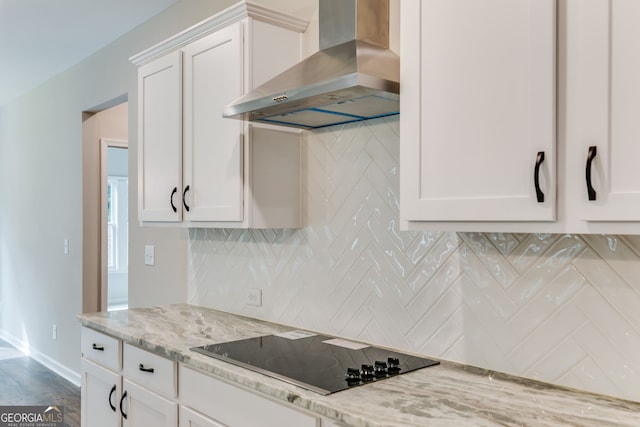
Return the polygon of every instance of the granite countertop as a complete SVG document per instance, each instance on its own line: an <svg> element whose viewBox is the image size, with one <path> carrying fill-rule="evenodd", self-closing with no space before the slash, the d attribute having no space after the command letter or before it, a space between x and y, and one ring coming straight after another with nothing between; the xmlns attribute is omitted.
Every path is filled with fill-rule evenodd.
<svg viewBox="0 0 640 427"><path fill-rule="evenodd" d="M458 426L640 426L640 403L632 402L559 387L488 371L444 362L438 365L367 385L324 396L237 366L193 352L191 347L294 330L294 328L187 304L174 305L78 315L81 324L105 333L177 361L203 370L215 376L240 384L261 394L289 403L351 426L361 427Z"/></svg>

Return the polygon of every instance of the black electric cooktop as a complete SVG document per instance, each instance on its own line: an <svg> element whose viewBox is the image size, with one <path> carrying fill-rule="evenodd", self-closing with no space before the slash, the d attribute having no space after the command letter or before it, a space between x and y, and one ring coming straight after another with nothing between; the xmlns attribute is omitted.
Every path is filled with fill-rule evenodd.
<svg viewBox="0 0 640 427"><path fill-rule="evenodd" d="M265 336L197 347L190 349L199 353L259 372L324 395L369 383L379 381L397 375L438 364L439 362L332 337L314 334L304 331L293 331L285 333Z"/></svg>

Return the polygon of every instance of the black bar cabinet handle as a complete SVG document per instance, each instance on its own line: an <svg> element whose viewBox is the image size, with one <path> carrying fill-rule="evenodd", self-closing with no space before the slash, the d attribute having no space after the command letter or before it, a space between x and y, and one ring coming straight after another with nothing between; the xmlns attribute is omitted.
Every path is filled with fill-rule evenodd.
<svg viewBox="0 0 640 427"><path fill-rule="evenodd" d="M540 187L539 177L540 173L540 168L545 159L545 155L544 151L537 152L534 174L534 183L536 192L537 202L542 204L544 201L544 194Z"/></svg>
<svg viewBox="0 0 640 427"><path fill-rule="evenodd" d="M119 405L121 414L124 419L127 419L127 414L124 412L123 407L123 403L127 395L127 391L125 391L122 396Z"/></svg>
<svg viewBox="0 0 640 427"><path fill-rule="evenodd" d="M104 346L99 346L95 343L92 344L92 349L95 350L99 351L103 351L105 350Z"/></svg>
<svg viewBox="0 0 640 427"><path fill-rule="evenodd" d="M154 373L154 368L145 368L143 364L141 362L139 365L139 370L143 372Z"/></svg>
<svg viewBox="0 0 640 427"><path fill-rule="evenodd" d="M588 150L588 155L586 165L586 183L588 195L588 201L596 201L596 192L592 184L592 174L591 170L593 161L597 155L597 146L590 146Z"/></svg>
<svg viewBox="0 0 640 427"><path fill-rule="evenodd" d="M114 384L109 394L109 395L108 399L109 405L113 412L116 412L116 408L115 405L112 404L112 399L113 395L116 390L116 385Z"/></svg>
<svg viewBox="0 0 640 427"><path fill-rule="evenodd" d="M184 190L182 196L183 201L183 205L186 211L189 212L190 209L186 202L186 193L189 191L190 187L191 186L187 185Z"/></svg>
<svg viewBox="0 0 640 427"><path fill-rule="evenodd" d="M175 205L174 206L173 198L175 194L176 194L178 190L175 186L171 193L170 200L171 207L174 213L178 212L177 211L177 209Z"/></svg>

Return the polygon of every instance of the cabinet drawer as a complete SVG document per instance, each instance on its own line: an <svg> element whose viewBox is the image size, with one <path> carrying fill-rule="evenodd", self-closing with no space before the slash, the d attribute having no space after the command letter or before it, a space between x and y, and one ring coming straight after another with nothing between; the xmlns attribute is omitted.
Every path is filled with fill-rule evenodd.
<svg viewBox="0 0 640 427"><path fill-rule="evenodd" d="M82 356L87 359L95 362L113 371L119 371L121 367L121 350L122 342L115 338L89 328L83 327L81 330L81 348Z"/></svg>
<svg viewBox="0 0 640 427"><path fill-rule="evenodd" d="M292 426L301 427L317 427L320 423L319 418L301 411L296 408L286 406L255 394L251 392L208 375L180 365L179 373L181 403L225 425L231 427L253 426L272 427Z"/></svg>
<svg viewBox="0 0 640 427"><path fill-rule="evenodd" d="M168 359L133 346L129 344L125 344L123 354L123 372L125 377L147 388L167 397L176 397L176 363Z"/></svg>
<svg viewBox="0 0 640 427"><path fill-rule="evenodd" d="M184 406L180 406L179 411L179 421L178 425L181 427L227 427L189 408Z"/></svg>

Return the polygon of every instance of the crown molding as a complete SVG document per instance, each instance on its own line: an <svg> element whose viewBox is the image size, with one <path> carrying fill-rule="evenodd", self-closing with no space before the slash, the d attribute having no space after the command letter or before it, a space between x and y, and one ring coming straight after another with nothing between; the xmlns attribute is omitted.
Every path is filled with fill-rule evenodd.
<svg viewBox="0 0 640 427"><path fill-rule="evenodd" d="M246 18L250 18L298 32L303 33L309 25L307 21L263 7L250 1L241 1L236 4L165 40L129 58L132 63L139 66L165 54L185 46L194 41L234 23Z"/></svg>

